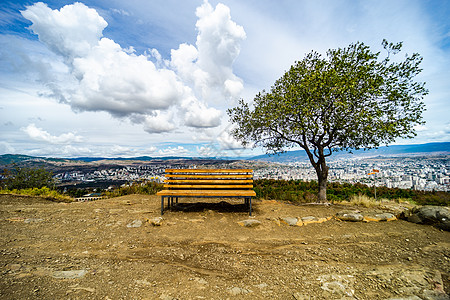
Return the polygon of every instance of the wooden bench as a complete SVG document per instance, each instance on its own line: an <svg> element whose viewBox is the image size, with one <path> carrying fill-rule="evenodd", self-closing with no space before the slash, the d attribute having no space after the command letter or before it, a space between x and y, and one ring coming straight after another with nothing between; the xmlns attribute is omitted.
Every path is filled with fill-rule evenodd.
<svg viewBox="0 0 450 300"><path fill-rule="evenodd" d="M173 204L174 198L178 204L178 198L183 197L201 197L220 198L224 197L231 198L244 198L249 210L250 217L252 212L251 200L256 194L253 189L253 170L249 169L166 169L164 189L156 194L161 196L161 215L163 215L165 199L168 198L168 208Z"/></svg>

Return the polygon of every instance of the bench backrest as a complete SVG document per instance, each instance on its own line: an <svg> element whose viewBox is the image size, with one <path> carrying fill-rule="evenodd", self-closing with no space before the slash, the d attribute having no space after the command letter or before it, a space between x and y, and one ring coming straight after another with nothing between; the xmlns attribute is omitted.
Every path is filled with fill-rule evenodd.
<svg viewBox="0 0 450 300"><path fill-rule="evenodd" d="M249 190L253 189L253 169L166 169L164 189L173 190Z"/></svg>

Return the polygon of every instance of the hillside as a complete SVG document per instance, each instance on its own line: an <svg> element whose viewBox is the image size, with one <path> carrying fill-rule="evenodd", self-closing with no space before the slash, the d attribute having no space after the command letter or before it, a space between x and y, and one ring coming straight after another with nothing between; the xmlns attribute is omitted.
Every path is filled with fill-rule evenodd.
<svg viewBox="0 0 450 300"><path fill-rule="evenodd" d="M138 163L172 163L179 162L185 164L192 164L216 162L220 161L228 163L231 163L237 160L257 160L271 162L280 162L278 163L297 161L307 161L307 156L304 150L290 151L276 155L263 155L251 157L238 157L234 158L226 157L152 157L148 156L132 157L118 157L114 158L96 157L60 158L37 157L17 154L8 154L0 155L0 166L15 164L22 165L36 165L49 164L53 165L92 164L98 165L102 164L119 165ZM425 154L450 154L450 142L445 143L433 143L413 145L400 145L386 146L366 151L361 150L353 151L353 153L341 152L334 153L329 159L334 160L345 158L370 157L381 156L402 156Z"/></svg>
<svg viewBox="0 0 450 300"><path fill-rule="evenodd" d="M366 208L309 205L297 206L275 201L254 201L254 217L249 220L261 222L258 227L241 227L238 222L249 218L239 200L224 202L215 201L216 205L194 204L180 206L183 210L167 211L160 226L151 225L160 215L160 199L155 196L134 195L91 202L55 203L39 198L0 195L0 247L2 271L0 275L0 298L7 299L258 299L420 299L447 299L443 291L449 291L450 249L450 233L425 225L420 225L400 220L387 222L344 222L332 217L343 209L357 209L367 212ZM299 226L289 226L279 219L287 217L303 218L308 221L316 217L326 221ZM184 205L190 201L183 199Z"/></svg>
<svg viewBox="0 0 450 300"><path fill-rule="evenodd" d="M405 156L427 154L431 154L435 155L442 154L450 154L450 142L445 143L433 143L413 145L396 145L379 147L378 149L373 149L365 151L363 150L357 150L352 153L342 152L335 152L328 158L330 161L342 159L366 157L387 156ZM298 161L308 161L307 153L303 150L299 150L295 151L287 151L287 152L275 155L262 155L251 158L253 160L259 160L263 161L284 163Z"/></svg>

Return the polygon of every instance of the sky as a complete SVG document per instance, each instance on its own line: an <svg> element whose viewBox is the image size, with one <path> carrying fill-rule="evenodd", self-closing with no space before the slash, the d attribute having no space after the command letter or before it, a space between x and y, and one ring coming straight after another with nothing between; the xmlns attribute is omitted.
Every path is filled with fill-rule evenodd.
<svg viewBox="0 0 450 300"><path fill-rule="evenodd" d="M442 0L279 0L204 0L89 0L76 2L63 0L38 2L1 0L0 5L0 154L20 154L51 157L112 157L163 156L228 157L260 155L265 149L245 149L227 133L232 128L226 110L237 105L240 98L250 103L258 92L268 89L297 61L313 50L321 53L359 41L371 47L372 51L382 51L381 41L403 42L402 55L418 52L423 56L422 73L415 79L426 83L429 93L424 99L426 110L423 115L426 124L416 127L417 137L411 140L399 139L395 144L415 144L450 141L450 1Z"/></svg>

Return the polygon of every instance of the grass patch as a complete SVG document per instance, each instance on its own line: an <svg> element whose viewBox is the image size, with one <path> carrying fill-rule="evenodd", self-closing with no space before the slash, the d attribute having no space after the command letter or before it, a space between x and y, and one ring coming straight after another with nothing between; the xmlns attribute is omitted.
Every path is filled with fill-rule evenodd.
<svg viewBox="0 0 450 300"><path fill-rule="evenodd" d="M61 194L56 191L44 186L45 187L39 188L16 189L8 190L10 189L2 189L0 190L0 194L4 194L25 195L45 198L56 202L73 202L73 199L71 197L64 195Z"/></svg>

